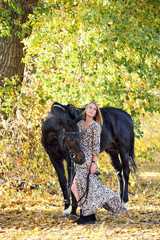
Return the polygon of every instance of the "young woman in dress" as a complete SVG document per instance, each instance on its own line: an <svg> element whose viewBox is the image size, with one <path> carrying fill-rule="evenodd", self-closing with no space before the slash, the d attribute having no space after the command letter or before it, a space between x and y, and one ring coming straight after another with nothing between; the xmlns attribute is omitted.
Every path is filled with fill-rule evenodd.
<svg viewBox="0 0 160 240"><path fill-rule="evenodd" d="M114 192L112 190L101 184L97 172L97 160L100 150L100 141L101 129L103 122L100 110L98 106L95 102L90 102L87 106L84 112L84 120L79 121L78 125L80 137L80 141L85 155L85 162L81 165L76 164L76 172L71 189L77 200L79 204L80 208L80 217L76 220L77 224L91 223L96 222L95 213L98 209L103 207L108 210L114 212L119 212L121 207L121 202L119 196Z"/></svg>

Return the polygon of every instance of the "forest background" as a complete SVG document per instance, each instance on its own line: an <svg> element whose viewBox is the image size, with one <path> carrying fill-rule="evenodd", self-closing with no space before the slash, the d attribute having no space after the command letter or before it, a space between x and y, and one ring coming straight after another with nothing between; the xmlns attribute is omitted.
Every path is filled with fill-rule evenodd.
<svg viewBox="0 0 160 240"><path fill-rule="evenodd" d="M135 210L133 206L136 200L142 206L147 194L152 192L151 199L155 199L154 206L159 206L158 198L159 160L160 137L159 132L160 87L159 74L160 69L159 60L159 1L145 0L134 1L108 0L65 1L55 0L0 0L0 111L1 115L0 132L0 182L2 189L0 193L2 197L1 204L1 224L3 237L7 239L8 230L4 230L9 225L14 238L14 232L16 238L33 239L26 231L15 231L12 226L23 230L27 226L11 225L13 219L19 210L23 220L28 203L28 208L34 198L32 190L36 191L40 204L46 201L56 201L55 207L63 208L60 203L62 197L54 170L41 144L41 126L47 116L54 101L64 104L71 103L78 107L82 107L91 100L96 101L100 107L111 106L125 110L131 115L134 122L136 139L135 146L136 161L139 169L138 175L131 175L131 197L130 208ZM117 191L117 182L114 171L110 166L107 155L101 153L99 161L99 168L102 172L101 179L103 183ZM104 215L105 226L100 226L105 237L107 226L114 221L112 217L108 218ZM32 235L36 234L38 239L41 229L38 225L39 220L34 220ZM108 229L109 233L113 233L113 238L126 234L121 226L117 232ZM143 213L137 212L137 221L141 222L141 214L146 214L144 218L148 219L148 212ZM48 215L47 221L53 222L53 217L50 208ZM85 229L84 236L88 239L89 230ZM150 226L149 234L156 238ZM130 223L134 224L134 220L126 219ZM144 235L145 228L140 225ZM153 221L151 225L156 225L158 223ZM160 216L155 208L156 215ZM34 219L38 219L35 213ZM29 225L29 219L26 225Z"/></svg>

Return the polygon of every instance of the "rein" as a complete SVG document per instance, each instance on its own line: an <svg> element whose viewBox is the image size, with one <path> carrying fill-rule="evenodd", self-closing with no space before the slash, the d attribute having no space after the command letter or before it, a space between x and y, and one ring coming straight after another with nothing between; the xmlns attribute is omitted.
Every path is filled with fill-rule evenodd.
<svg viewBox="0 0 160 240"><path fill-rule="evenodd" d="M67 135L77 134L77 132L72 132L74 131L70 132L66 132L66 131L63 127L63 137L61 137L65 140L68 150L69 148L69 156L71 160L71 166L70 168L71 172L69 184L69 199L71 194L71 189L73 181L75 175L75 171L74 160L76 156L76 154L72 151L70 147L67 139Z"/></svg>
<svg viewBox="0 0 160 240"><path fill-rule="evenodd" d="M80 199L78 200L78 203L80 203L80 206L82 206L86 200L88 195L88 192L89 192L89 176L90 176L90 173L88 173L88 175L87 175L87 186L86 186L86 189L85 192L83 194ZM80 201L85 197L84 201L81 203ZM86 195L86 196L85 196Z"/></svg>
<svg viewBox="0 0 160 240"><path fill-rule="evenodd" d="M67 132L63 127L63 134L62 138L65 140L67 147L69 150L69 155L71 160L71 164L70 171L71 171L69 184L69 198L70 200L71 193L71 189L73 181L75 174L75 168L74 159L76 156L76 154L72 151L70 147L67 139L67 135L77 134L77 132ZM80 203L80 206L82 206L86 200L88 195L89 189L89 179L90 173L88 173L87 178L87 183L86 188L83 194L80 198L77 203ZM98 171L94 174L99 175L99 172ZM84 198L85 198L83 202L80 201ZM76 207L78 206L74 206L72 207Z"/></svg>
<svg viewBox="0 0 160 240"><path fill-rule="evenodd" d="M71 149L68 143L68 141L66 135L78 134L76 133L78 132L66 132L64 128L63 129L63 139L66 140L66 144L70 154L69 154L71 161L71 166L70 168L71 172L69 184L69 199L71 194L71 189L73 181L75 174L74 157L75 159L76 155ZM80 206L82 206L86 200L88 195L89 189L89 179L90 173L88 173L87 178L87 183L86 188L83 194L80 198L77 203L80 203ZM100 173L98 171L94 174L99 175ZM85 197L84 201L81 203L80 201ZM75 207L77 206L72 206Z"/></svg>

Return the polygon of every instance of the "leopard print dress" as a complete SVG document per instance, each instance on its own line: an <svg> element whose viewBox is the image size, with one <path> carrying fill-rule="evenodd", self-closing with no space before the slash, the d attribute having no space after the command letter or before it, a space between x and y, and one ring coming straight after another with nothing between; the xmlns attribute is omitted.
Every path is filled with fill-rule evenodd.
<svg viewBox="0 0 160 240"><path fill-rule="evenodd" d="M114 212L119 212L121 208L121 202L119 196L114 192L110 189L100 183L99 176L96 174L87 174L89 173L93 155L98 155L100 151L100 139L101 129L100 125L96 122L94 121L84 129L83 130L83 126L84 120L81 120L78 124L80 137L80 141L84 152L86 161L81 165L76 164L76 169L75 180L78 192L79 197L81 200L82 209L82 213L85 217L86 216L93 214L100 208L104 208L109 211ZM87 185L88 181L88 194L85 194ZM89 180L87 181L87 176L89 176Z"/></svg>

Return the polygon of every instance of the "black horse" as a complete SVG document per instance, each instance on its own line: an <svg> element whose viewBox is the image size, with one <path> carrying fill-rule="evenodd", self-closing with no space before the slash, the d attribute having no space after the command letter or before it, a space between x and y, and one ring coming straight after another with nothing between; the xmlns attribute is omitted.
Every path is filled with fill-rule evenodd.
<svg viewBox="0 0 160 240"><path fill-rule="evenodd" d="M130 169L129 166L129 161L136 171L136 165L134 159L134 129L133 122L130 115L123 111L117 108L109 107L104 107L100 109L102 114L103 120L103 124L101 136L101 145L100 152L106 151L110 155L111 165L115 168L118 179L119 185L119 192L122 203L124 208L126 209L126 204L128 200L128 186ZM69 201L67 193L67 189L66 180L64 177L64 172L63 167L59 168L59 164L62 165L62 160L63 158L67 159L67 156L65 152L65 149L61 147L63 142L62 133L62 124L59 126L55 119L53 124L49 117L44 123L42 127L42 143L50 157L51 160L56 169L64 196L65 199L67 199L67 203L69 204ZM54 113L54 117L62 119L64 114L68 116L72 120L67 120L69 125L69 122L74 122L74 128L78 131L76 127L76 121L81 119L81 114L85 109L79 109L70 104L66 106L62 105L58 103L53 103L51 111L51 117ZM49 136L55 135L53 129L54 124L58 125L57 133L60 136L58 141L50 141L50 145L47 144L47 138L51 138ZM76 208L72 206L72 212L70 213L76 214ZM44 132L46 132L46 128L48 129L46 137L44 137ZM52 157L48 148L53 150L51 152L53 152ZM75 206L75 200L72 196L73 205ZM48 120L52 127L48 127ZM69 206L65 203L65 209ZM60 150L59 155L57 150ZM70 175L70 168L69 171L69 177Z"/></svg>
<svg viewBox="0 0 160 240"><path fill-rule="evenodd" d="M54 103L51 108L51 111L47 118L44 122L42 126L42 137L41 141L44 148L48 154L51 161L56 171L63 194L65 203L65 210L63 211L63 215L68 215L69 213L70 200L68 190L63 161L65 159L67 160L68 178L68 183L71 184L73 176L71 176L72 160L78 164L83 164L85 160L85 157L79 141L78 130L77 124L75 120L73 120L76 116L76 111L71 105L63 106L57 103ZM73 205L72 209L71 214L75 215L76 213L77 203L75 198L72 193L72 205Z"/></svg>

